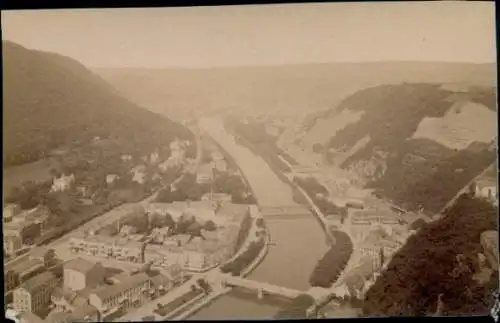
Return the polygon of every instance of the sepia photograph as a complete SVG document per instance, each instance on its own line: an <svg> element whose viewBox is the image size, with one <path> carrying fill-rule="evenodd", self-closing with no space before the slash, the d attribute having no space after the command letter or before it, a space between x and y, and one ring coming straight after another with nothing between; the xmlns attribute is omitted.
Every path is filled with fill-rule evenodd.
<svg viewBox="0 0 500 323"><path fill-rule="evenodd" d="M498 313L499 265L497 66L495 3L483 1L305 3L133 8L6 10L1 11L3 94L3 240L5 317L17 323L130 322L182 320L257 320L392 317L494 316Z"/></svg>

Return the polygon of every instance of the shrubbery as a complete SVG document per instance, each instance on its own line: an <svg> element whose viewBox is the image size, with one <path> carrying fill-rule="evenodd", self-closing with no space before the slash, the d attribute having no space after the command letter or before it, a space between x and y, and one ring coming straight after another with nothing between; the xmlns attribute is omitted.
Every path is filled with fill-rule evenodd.
<svg viewBox="0 0 500 323"><path fill-rule="evenodd" d="M240 256L233 261L222 266L220 270L224 273L230 273L235 276L241 275L241 272L251 264L259 254L265 245L265 240L263 236L258 240L253 242L249 245L248 249L243 252Z"/></svg>
<svg viewBox="0 0 500 323"><path fill-rule="evenodd" d="M319 183L313 178L303 178L295 177L294 182L302 188L313 201L314 203L321 211L325 216L332 214L342 214L343 210L339 207L325 198L320 196L321 195L328 196L328 190L324 186Z"/></svg>
<svg viewBox="0 0 500 323"><path fill-rule="evenodd" d="M324 256L317 264L310 277L309 283L313 286L328 288L335 282L347 264L353 251L353 245L348 235L340 231L332 231L332 235L335 239L335 243L327 252Z"/></svg>

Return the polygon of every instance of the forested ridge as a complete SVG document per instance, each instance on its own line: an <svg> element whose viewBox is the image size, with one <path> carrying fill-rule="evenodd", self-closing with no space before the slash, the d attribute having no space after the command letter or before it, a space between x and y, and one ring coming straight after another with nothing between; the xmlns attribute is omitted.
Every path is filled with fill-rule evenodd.
<svg viewBox="0 0 500 323"><path fill-rule="evenodd" d="M460 315L487 314L490 307L493 291L498 290L498 272L494 272L489 282L482 284L473 279L475 273L479 271L478 254L484 252L480 240L481 233L490 230L498 231L498 209L487 201L475 198L468 194L463 194L441 219L422 226L416 235L412 236L403 248L396 253L386 269L367 293L363 308L365 316L432 315L436 311L438 295L443 294L444 315ZM458 255L463 255L465 267L469 268L460 275L455 274L458 266L457 259Z"/></svg>
<svg viewBox="0 0 500 323"><path fill-rule="evenodd" d="M146 150L175 136L190 137L190 133L180 125L144 109L118 95L114 89L103 80L78 62L62 55L34 50L30 50L9 41L2 41L3 65L3 92L4 120L3 125L4 167L21 164L37 160L49 154L52 149L64 146L76 147L83 145L96 136L120 142L124 150Z"/></svg>

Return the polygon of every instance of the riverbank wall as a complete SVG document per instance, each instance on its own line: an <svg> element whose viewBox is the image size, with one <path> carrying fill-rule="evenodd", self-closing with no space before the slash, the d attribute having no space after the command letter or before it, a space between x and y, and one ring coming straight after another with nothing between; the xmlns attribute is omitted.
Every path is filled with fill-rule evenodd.
<svg viewBox="0 0 500 323"><path fill-rule="evenodd" d="M207 297L201 299L201 301L177 316L172 318L171 320L182 320L189 317L193 315L197 312L210 305L214 301L220 297L228 293L232 290L232 287L226 287L211 294ZM266 234L264 240L264 246L252 263L241 273L240 277L245 277L253 271L265 258L268 253L269 249L269 243L271 239L270 234L268 230L266 230Z"/></svg>

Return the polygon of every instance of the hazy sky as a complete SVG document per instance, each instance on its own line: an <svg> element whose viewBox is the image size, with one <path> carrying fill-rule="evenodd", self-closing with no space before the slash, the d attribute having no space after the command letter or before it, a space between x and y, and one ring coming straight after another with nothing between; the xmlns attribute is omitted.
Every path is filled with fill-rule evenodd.
<svg viewBox="0 0 500 323"><path fill-rule="evenodd" d="M428 2L424 3L302 4L245 6L129 9L2 11L3 38L17 42L26 47L57 52L72 57L91 67L202 67L240 65L260 65L319 62L401 60L428 61L492 62L496 60L495 41L494 2Z"/></svg>

